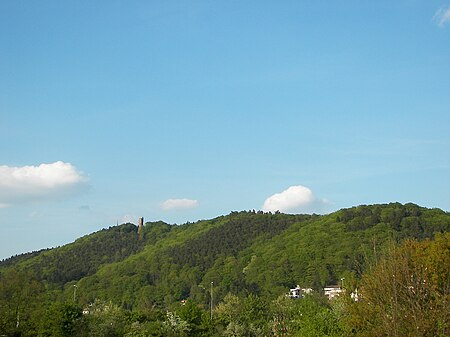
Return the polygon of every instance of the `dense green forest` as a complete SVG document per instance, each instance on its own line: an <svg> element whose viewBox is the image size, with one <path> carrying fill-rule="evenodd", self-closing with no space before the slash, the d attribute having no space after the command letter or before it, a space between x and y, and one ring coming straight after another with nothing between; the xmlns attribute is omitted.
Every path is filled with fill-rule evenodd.
<svg viewBox="0 0 450 337"><path fill-rule="evenodd" d="M140 233L134 224L122 224L83 237L65 246L15 256L0 262L0 335L13 336L347 336L448 336L450 327L448 308L450 296L450 214L438 209L428 209L412 204L359 205L327 215L295 215L251 211L233 212L228 215L181 225L170 225L163 222L147 222ZM296 285L314 289L313 293L297 301L287 297L288 290ZM329 301L323 296L323 286L340 284L344 291L337 300ZM350 294L358 288L362 299L357 302L350 300ZM386 290L388 285L397 292L391 294Z"/></svg>

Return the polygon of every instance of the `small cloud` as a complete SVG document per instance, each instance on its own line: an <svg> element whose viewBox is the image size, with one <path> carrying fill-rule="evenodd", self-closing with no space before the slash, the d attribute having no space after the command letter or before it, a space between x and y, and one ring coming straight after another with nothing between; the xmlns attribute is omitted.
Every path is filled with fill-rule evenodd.
<svg viewBox="0 0 450 337"><path fill-rule="evenodd" d="M187 199L168 199L162 203L162 209L166 211L175 210L192 209L198 207L199 203L197 200Z"/></svg>
<svg viewBox="0 0 450 337"><path fill-rule="evenodd" d="M436 22L439 27L443 27L447 24L450 23L450 6L446 7L442 7L436 11L436 12L433 17L433 21Z"/></svg>
<svg viewBox="0 0 450 337"><path fill-rule="evenodd" d="M137 220L137 216L129 214L125 214L122 218L122 223L134 223L136 222L137 224L136 218Z"/></svg>
<svg viewBox="0 0 450 337"><path fill-rule="evenodd" d="M273 195L266 199L262 207L262 211L299 212L305 212L309 211L318 210L324 206L327 202L321 199L317 199L309 188L301 185L292 186L285 190L279 193Z"/></svg>
<svg viewBox="0 0 450 337"><path fill-rule="evenodd" d="M36 166L11 167L6 165L0 166L0 205L7 206L35 201L63 198L81 191L83 188L87 187L87 178L81 173L71 164L58 161L58 162Z"/></svg>

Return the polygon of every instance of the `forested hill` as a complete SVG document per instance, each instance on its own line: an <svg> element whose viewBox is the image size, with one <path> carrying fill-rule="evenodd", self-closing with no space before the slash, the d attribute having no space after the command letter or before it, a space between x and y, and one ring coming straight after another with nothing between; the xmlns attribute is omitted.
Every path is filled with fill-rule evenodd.
<svg viewBox="0 0 450 337"><path fill-rule="evenodd" d="M218 301L228 293L252 293L274 298L296 284L318 288L328 284L334 284L343 277L350 282L356 282L365 269L367 261L374 254L381 253L386 243L400 241L406 238L432 238L436 232L450 232L450 214L438 209L428 209L412 204L393 204L362 206L341 210L328 215L291 215L278 213L246 212L233 212L229 215L177 226L161 222L147 223L142 234L134 224L123 224L88 235L62 247L11 258L0 263L0 273L15 270L28 273L39 282L43 282L47 289L61 290L58 296L70 297L76 281L80 303L91 303L97 299L110 300L126 308L152 306L163 307L189 297L199 303L207 301L204 286L214 282Z"/></svg>
<svg viewBox="0 0 450 337"><path fill-rule="evenodd" d="M22 269L32 270L36 277L40 279L56 285L62 285L70 281L78 280L81 278L95 273L101 265L120 261L131 255L135 254L143 249L145 245L153 243L171 230L171 226L162 222L150 223L144 228L143 233L138 233L138 227L133 224L127 223L101 230L78 239L74 242L61 247L50 249L45 249L38 251L17 255L7 259L0 261L0 268L13 267L15 266Z"/></svg>
<svg viewBox="0 0 450 337"><path fill-rule="evenodd" d="M396 329L398 335L409 335L419 327L429 335L448 335L450 324L448 317L448 280L450 241L450 213L437 209L428 209L412 204L393 204L358 206L326 215L294 215L249 211L233 212L228 215L178 226L159 222L146 223L142 230L130 223L101 230L64 246L16 256L0 262L0 336L189 336L360 336L389 335L376 330L383 325L389 331ZM368 301L361 301L353 305L344 298L335 305L327 302L321 294L323 286L341 283L345 280L347 295L357 287ZM294 302L284 295L295 285L314 288L313 296ZM411 290L424 294L411 305ZM396 291L380 299L386 285ZM395 295L405 299L403 304L389 302ZM422 317L420 321L407 318L413 308L415 318ZM390 317L385 313L395 307L396 311ZM390 323L389 317L403 318ZM423 240L419 242L404 240L409 238ZM370 306L376 300L380 307Z"/></svg>

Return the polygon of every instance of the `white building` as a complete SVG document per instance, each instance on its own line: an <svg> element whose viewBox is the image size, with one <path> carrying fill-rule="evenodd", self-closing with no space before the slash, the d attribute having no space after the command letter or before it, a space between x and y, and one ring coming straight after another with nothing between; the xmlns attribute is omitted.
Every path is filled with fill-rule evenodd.
<svg viewBox="0 0 450 337"><path fill-rule="evenodd" d="M299 299L297 298L302 298L307 294L311 294L313 290L311 289L313 288L300 288L300 287L298 284L296 288L294 288L290 289L289 293L289 297L292 298Z"/></svg>
<svg viewBox="0 0 450 337"><path fill-rule="evenodd" d="M331 286L323 288L324 292L324 295L330 300L334 299L336 297L341 293L344 291L338 286Z"/></svg>

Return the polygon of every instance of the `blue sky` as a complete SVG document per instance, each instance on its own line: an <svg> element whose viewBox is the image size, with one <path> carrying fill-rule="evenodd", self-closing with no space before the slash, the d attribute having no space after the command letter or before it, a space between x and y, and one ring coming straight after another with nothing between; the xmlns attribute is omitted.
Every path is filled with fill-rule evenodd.
<svg viewBox="0 0 450 337"><path fill-rule="evenodd" d="M325 213L360 204L409 202L450 211L450 1L418 0L390 1L341 1L1 1L0 11L0 258L23 252L65 244L93 231L144 216L146 221L163 220L174 224L211 218L237 210L257 209Z"/></svg>

